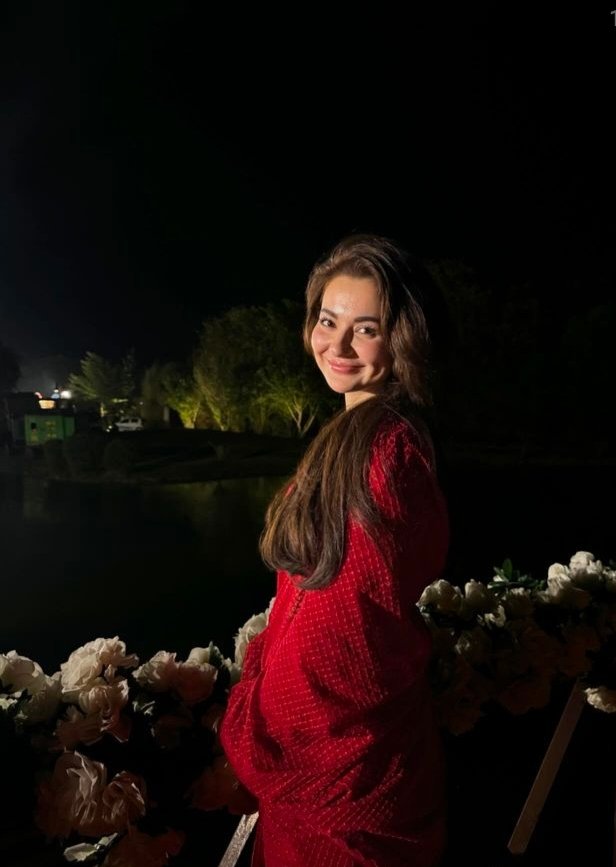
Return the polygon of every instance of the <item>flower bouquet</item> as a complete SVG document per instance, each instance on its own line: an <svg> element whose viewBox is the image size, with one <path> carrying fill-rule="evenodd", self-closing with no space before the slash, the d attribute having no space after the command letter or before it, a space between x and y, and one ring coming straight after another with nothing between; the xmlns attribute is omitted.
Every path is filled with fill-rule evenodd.
<svg viewBox="0 0 616 867"><path fill-rule="evenodd" d="M260 615L247 623L236 637L236 660L225 659L214 645L193 649L185 661L178 660L175 653L160 651L142 665L119 638L99 638L76 650L53 676L46 675L38 664L12 651L0 657L0 707L12 721L19 737L28 741L37 758L36 824L49 840L62 841L66 861L113 867L159 866L179 855L194 811L224 808L239 815L250 811L251 802L233 774L217 739L217 725L223 712L229 688L239 679L245 645L266 615Z"/></svg>
<svg viewBox="0 0 616 867"><path fill-rule="evenodd" d="M546 580L536 580L513 569L511 561L506 560L501 568L495 568L495 577L488 585L471 579L462 590L441 579L426 588L417 604L433 636L432 684L437 710L442 727L455 735L469 731L493 702L515 715L548 705L553 685L560 681L582 679L588 702L605 711L616 712L616 671L614 667L614 653L616 649L616 569L605 566L589 552L579 551L572 557L568 566L557 563L550 566Z"/></svg>
<svg viewBox="0 0 616 867"><path fill-rule="evenodd" d="M234 660L225 659L217 647L194 648L183 662L173 653L160 651L142 665L119 638L99 638L76 650L53 676L46 675L38 664L12 651L0 657L0 714L37 758L36 824L49 839L62 841L66 860L105 867L160 867L179 859L195 811L224 808L237 815L254 812L258 806L234 776L216 735L230 689L239 679L247 643L266 627L274 598L266 611L249 619L235 636ZM572 557L568 566L552 564L544 581L517 572L507 559L487 585L472 579L462 589L442 579L428 586L417 604L434 639L430 678L441 727L453 734L467 732L496 704L516 715L545 706L557 681L581 679L588 702L603 711L616 712L616 571L582 550Z"/></svg>

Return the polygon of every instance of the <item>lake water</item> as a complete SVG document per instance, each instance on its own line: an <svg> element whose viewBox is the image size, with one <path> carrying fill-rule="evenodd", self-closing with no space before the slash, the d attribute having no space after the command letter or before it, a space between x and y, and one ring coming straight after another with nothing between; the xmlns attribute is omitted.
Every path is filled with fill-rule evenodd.
<svg viewBox="0 0 616 867"><path fill-rule="evenodd" d="M262 478L161 486L138 487L52 482L25 476L0 475L0 529L3 582L3 622L0 652L14 648L53 670L79 645L98 636L119 635L142 659L160 649L175 650L182 654L213 641L228 655L232 654L234 633L252 614L265 609L275 592L275 580L259 560L257 545L267 504L284 478ZM512 557L514 566L540 576L554 561L565 562L577 549L588 550L605 560L616 555L612 498L615 468L457 468L451 473L447 491L453 536L446 574L459 583L472 577L486 581L505 557Z"/></svg>
<svg viewBox="0 0 616 867"><path fill-rule="evenodd" d="M274 577L261 565L256 548L266 506L282 479L267 478L137 488L52 482L30 477L0 476L0 523L2 539L3 621L0 651L14 649L39 661L50 673L80 644L97 637L118 635L143 659L160 649L175 650L182 654L213 641L229 656L233 650L233 634L248 617L266 607L275 591Z"/></svg>

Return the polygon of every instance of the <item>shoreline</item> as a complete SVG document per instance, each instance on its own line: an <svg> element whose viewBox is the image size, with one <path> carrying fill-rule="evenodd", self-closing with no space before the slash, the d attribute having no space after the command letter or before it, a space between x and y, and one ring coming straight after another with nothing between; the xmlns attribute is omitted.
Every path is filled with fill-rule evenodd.
<svg viewBox="0 0 616 867"><path fill-rule="evenodd" d="M0 476L11 477L19 476L53 481L95 485L140 486L199 483L232 479L293 475L306 442L298 440L285 440L280 451L265 451L256 439L251 449L244 437L241 446L232 446L227 454L198 456L193 453L184 455L170 449L168 453L142 457L124 472L101 470L74 475L50 473L43 454L24 453L12 455L0 452ZM455 444L442 447L447 470L475 468L482 470L584 470L595 471L599 469L611 470L616 468L616 455L585 455L565 450L551 451L537 447L523 451L517 446L495 446L485 443L474 445ZM256 454L254 446L260 446Z"/></svg>

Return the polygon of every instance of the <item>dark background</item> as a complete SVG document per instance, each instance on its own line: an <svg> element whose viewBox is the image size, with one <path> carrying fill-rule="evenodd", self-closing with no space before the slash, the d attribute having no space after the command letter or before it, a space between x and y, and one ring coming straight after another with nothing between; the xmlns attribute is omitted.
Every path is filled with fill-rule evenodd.
<svg viewBox="0 0 616 867"><path fill-rule="evenodd" d="M426 259L464 261L493 292L511 298L511 285L541 302L542 348L551 357L561 328L571 316L614 299L614 103L616 27L608 5L593 12L552 7L542 14L508 7L475 13L437 9L432 18L410 6L395 14L356 5L349 9L229 7L226 13L204 2L19 2L0 7L0 340L18 351L26 368L46 355L80 359L87 350L118 358L134 345L140 365L189 356L203 318L235 304L301 296L308 271L323 250L348 231L365 230L389 234ZM602 467L524 471L515 466L501 470L459 467L448 489L452 520L451 578L487 580L486 569L511 555L515 566L539 576L549 563L587 548L607 560L613 532L612 478ZM452 863L469 860L487 867L518 862L503 850L565 699L540 716L488 719L452 757ZM614 762L607 717L585 712L524 864L575 859L603 865L611 855ZM575 400L564 394L542 415L543 391L534 397L534 410L550 448L578 418L575 434L597 441L611 436L602 407L614 404L607 373L588 398L589 370L585 364ZM14 513L25 539L14 549L28 568L39 551L54 551L63 532L54 526L31 535L21 513ZM109 569L92 544L88 551L105 581L117 579L119 561L137 577L137 555L120 546ZM167 572L174 529L167 520L164 533L153 523L151 556ZM68 580L84 581L83 551L69 552ZM126 517L125 536L134 532L135 518L112 504L107 513ZM107 533L105 522L93 511L96 540ZM486 422L507 412L492 402L485 411ZM79 501L72 510L84 524L89 513ZM52 602L55 584L44 571L42 579ZM229 839L234 819L221 829L218 844ZM540 381L551 385L559 370L549 368ZM185 554L188 528L176 536ZM516 406L528 408L523 387ZM91 539L81 526L72 538ZM27 596L29 583L12 581ZM512 378L520 359L512 352Z"/></svg>
<svg viewBox="0 0 616 867"><path fill-rule="evenodd" d="M286 11L215 9L204 3L3 3L0 150L0 338L27 359L56 353L79 359L87 350L118 356L134 345L140 363L187 356L203 317L234 304L301 296L309 268L326 247L351 230L388 233L423 257L462 259L492 285L525 283L553 309L556 320L585 304L610 298L614 281L614 134L612 125L616 28L608 7L594 12L552 9L541 22L536 12L440 13L431 19L416 11L393 14L360 7L338 12L309 7Z"/></svg>

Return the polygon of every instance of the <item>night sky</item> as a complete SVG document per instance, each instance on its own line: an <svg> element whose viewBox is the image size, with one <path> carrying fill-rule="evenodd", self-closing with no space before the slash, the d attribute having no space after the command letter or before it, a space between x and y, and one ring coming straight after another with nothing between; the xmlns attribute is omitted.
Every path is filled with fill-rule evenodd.
<svg viewBox="0 0 616 867"><path fill-rule="evenodd" d="M530 283L561 311L612 297L614 285L614 98L616 91L616 27L608 9L568 20L560 9L541 27L507 12L502 19L423 22L355 14L346 22L333 22L331 13L243 11L231 6L225 18L204 3L16 3L2 4L2 111L0 119L0 337L25 359L56 353L78 358L89 350L118 357L133 346L141 363L188 356L202 317L238 303L257 304L280 297L300 297L310 265L330 244L351 230L390 234L423 257L463 258L496 286L515 281Z"/></svg>

